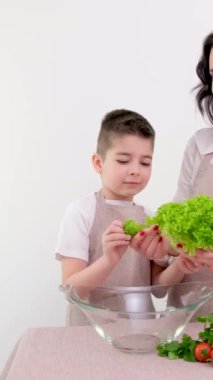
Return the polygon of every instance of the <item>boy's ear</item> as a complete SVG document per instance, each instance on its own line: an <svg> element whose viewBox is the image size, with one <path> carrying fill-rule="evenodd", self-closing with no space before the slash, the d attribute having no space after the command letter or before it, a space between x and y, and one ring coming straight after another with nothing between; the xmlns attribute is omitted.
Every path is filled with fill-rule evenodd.
<svg viewBox="0 0 213 380"><path fill-rule="evenodd" d="M96 153L92 155L92 162L93 166L95 169L97 173L101 174L102 172L102 166L103 164L101 156L98 154Z"/></svg>

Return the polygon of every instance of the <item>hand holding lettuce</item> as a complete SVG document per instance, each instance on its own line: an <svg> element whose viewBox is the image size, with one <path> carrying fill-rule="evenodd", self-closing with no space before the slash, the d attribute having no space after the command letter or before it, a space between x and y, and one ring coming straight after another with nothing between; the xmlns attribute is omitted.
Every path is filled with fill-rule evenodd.
<svg viewBox="0 0 213 380"><path fill-rule="evenodd" d="M138 232L145 228L152 226L154 224L158 225L161 233L169 238L173 247L175 247L179 243L183 243L183 248L190 256L194 256L196 249L213 250L213 199L205 195L199 195L181 203L174 202L166 203L159 207L154 217L147 217L144 224L139 224L132 220L126 220L123 225L125 232L133 236Z"/></svg>

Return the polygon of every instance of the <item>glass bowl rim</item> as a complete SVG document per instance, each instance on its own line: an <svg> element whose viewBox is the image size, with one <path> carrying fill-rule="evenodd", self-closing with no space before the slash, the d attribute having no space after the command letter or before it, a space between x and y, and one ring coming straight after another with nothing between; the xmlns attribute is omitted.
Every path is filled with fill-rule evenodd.
<svg viewBox="0 0 213 380"><path fill-rule="evenodd" d="M110 295L116 292L117 295L122 294L134 293L138 294L142 293L146 294L147 292L151 293L155 290L167 290L171 288L183 288L187 286L192 286L193 291L193 285L201 285L201 290L208 289L209 284L212 290L207 294L200 298L200 302L192 302L185 306L181 306L177 307L173 306L169 307L165 310L152 311L148 312L134 311L122 311L105 307L98 306L90 302L87 298L83 299L77 295L75 290L77 287L70 284L60 285L59 288L64 293L67 300L85 308L96 310L104 310L109 311L113 313L119 313L119 315L128 315L132 314L137 315L139 314L144 315L155 315L173 313L180 311L187 310L196 304L206 303L209 298L213 297L213 280L208 281L200 281L184 282L166 285L164 284L160 285L128 286L98 286L90 290L92 291L95 290L102 292L109 292ZM92 288L88 285L81 285L80 288ZM72 293L73 297L70 297Z"/></svg>

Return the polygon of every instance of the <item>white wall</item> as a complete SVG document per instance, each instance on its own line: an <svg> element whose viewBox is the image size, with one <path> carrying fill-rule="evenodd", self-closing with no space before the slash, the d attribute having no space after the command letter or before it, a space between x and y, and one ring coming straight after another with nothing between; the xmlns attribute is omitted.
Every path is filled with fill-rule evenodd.
<svg viewBox="0 0 213 380"><path fill-rule="evenodd" d="M109 110L120 107L126 107L138 111L148 118L156 129L157 137L153 173L150 185L138 199L153 209L172 198L175 190L180 163L186 140L197 129L206 125L195 111L194 100L190 90L196 83L195 67L204 37L212 28L213 0L175 0L108 0L104 1L96 0L0 0L0 7L0 231L0 367L2 366L14 343L27 328L33 326L63 325L66 303L58 288L60 281L60 266L54 259L54 249L60 220L68 202L99 188L100 182L91 166L90 157L95 148L101 118Z"/></svg>

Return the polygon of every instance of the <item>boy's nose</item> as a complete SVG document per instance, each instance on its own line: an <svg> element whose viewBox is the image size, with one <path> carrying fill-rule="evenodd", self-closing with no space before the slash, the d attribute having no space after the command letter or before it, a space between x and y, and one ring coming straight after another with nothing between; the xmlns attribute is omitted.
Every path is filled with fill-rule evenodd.
<svg viewBox="0 0 213 380"><path fill-rule="evenodd" d="M138 165L136 165L132 166L129 170L129 174L132 175L136 175L140 173L140 170Z"/></svg>

